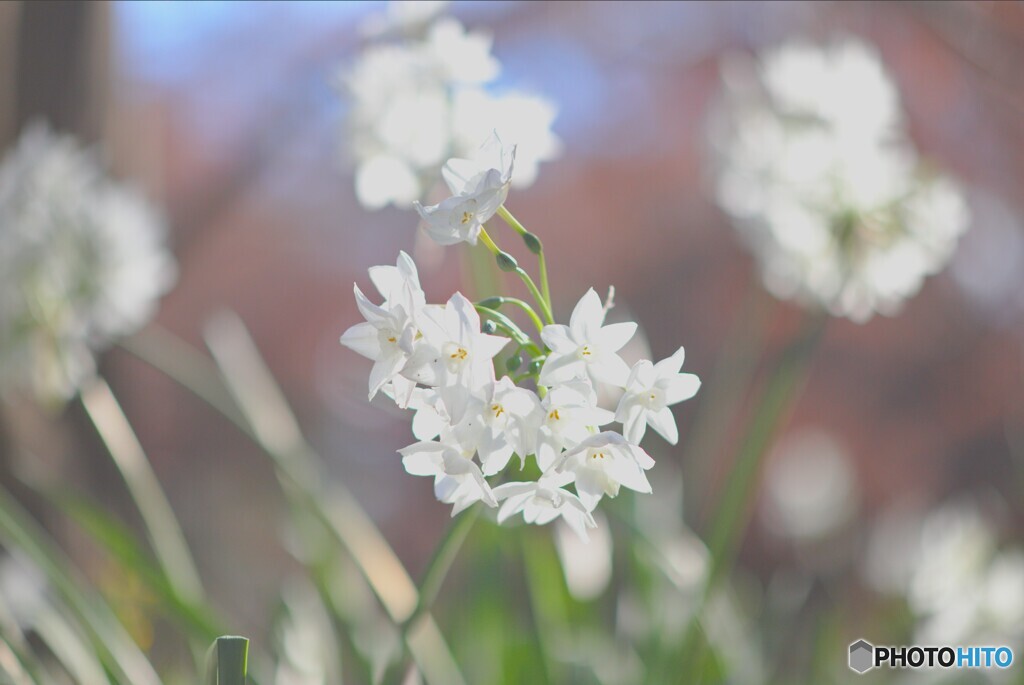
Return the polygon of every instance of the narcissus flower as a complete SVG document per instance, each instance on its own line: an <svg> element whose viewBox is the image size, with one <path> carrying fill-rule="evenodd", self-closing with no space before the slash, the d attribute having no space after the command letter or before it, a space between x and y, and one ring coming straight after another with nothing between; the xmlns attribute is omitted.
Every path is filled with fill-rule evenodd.
<svg viewBox="0 0 1024 685"><path fill-rule="evenodd" d="M577 493L588 511L592 511L603 496L616 497L621 485L641 493L651 493L651 486L644 472L654 466L654 460L640 447L632 444L621 435L610 430L591 436L563 454L556 471L573 473Z"/></svg>
<svg viewBox="0 0 1024 685"><path fill-rule="evenodd" d="M560 517L575 532L586 541L589 537L587 529L597 527L593 517L577 496L562 487L571 481L571 474L558 474L550 476L546 476L535 482L516 482L504 484L493 489L493 496L502 504L497 515L498 522L502 523L509 518L521 512L524 520L528 524L545 525Z"/></svg>
<svg viewBox="0 0 1024 685"><path fill-rule="evenodd" d="M919 159L901 112L897 89L874 48L858 40L847 38L819 46L792 42L763 54L756 64L729 64L725 70L726 98L714 131L718 165L717 198L758 258L766 287L775 295L826 308L830 313L863 322L876 313L895 314L904 300L917 292L926 277L944 268L968 224L968 212L960 187Z"/></svg>
<svg viewBox="0 0 1024 685"><path fill-rule="evenodd" d="M595 384L604 383L619 387L624 386L629 374L629 367L617 353L633 336L637 328L637 323L626 322L604 326L605 311L596 292L591 287L578 303L572 313L569 326L561 325L546 325L541 334L543 341L552 350L540 373L539 382L543 385L554 385L578 378L588 379Z"/></svg>
<svg viewBox="0 0 1024 685"><path fill-rule="evenodd" d="M453 195L440 203L426 208L416 201L414 206L424 220L426 232L439 244L448 245L464 242L475 245L484 223L492 218L507 197L514 164L515 148L505 149L495 133L483 145L474 159L452 159L447 162L442 172L445 181Z"/></svg>
<svg viewBox="0 0 1024 685"><path fill-rule="evenodd" d="M680 373L684 358L684 350L681 346L672 356L655 364L647 360L641 360L635 364L625 385L625 392L619 402L615 419L623 424L625 437L631 442L639 444L643 438L648 425L674 446L678 441L678 430L670 406L693 397L700 388L700 380L694 374Z"/></svg>
<svg viewBox="0 0 1024 685"><path fill-rule="evenodd" d="M521 188L533 183L541 163L558 157L563 145L551 129L557 110L545 97L495 84L502 67L491 51L491 37L482 31L469 31L453 17L439 16L444 4L428 2L390 3L384 16L370 16L363 33L371 39L353 63L344 68L337 82L348 102L344 149L355 169L355 188L358 201L367 209L378 209L390 204L408 208L415 200L425 201L441 179L439 170L447 157L468 157L491 131L496 129L508 145L520 144L527 153L513 183Z"/></svg>
<svg viewBox="0 0 1024 685"><path fill-rule="evenodd" d="M136 191L109 178L95 155L83 148L72 136L56 134L43 124L30 126L0 164L0 391L13 387L26 388L44 402L59 402L71 397L95 370L95 355L117 338L137 331L152 317L159 299L176 280L175 260L165 246L166 226L162 215Z"/></svg>

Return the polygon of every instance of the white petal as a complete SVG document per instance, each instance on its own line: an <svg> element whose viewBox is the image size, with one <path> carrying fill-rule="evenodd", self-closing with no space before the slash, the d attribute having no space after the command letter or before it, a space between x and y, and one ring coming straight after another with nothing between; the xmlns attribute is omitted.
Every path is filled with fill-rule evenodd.
<svg viewBox="0 0 1024 685"><path fill-rule="evenodd" d="M701 381L695 374L680 374L667 380L658 383L664 387L666 404L672 405L691 398L696 395L701 386Z"/></svg>
<svg viewBox="0 0 1024 685"><path fill-rule="evenodd" d="M659 362L655 366L655 370L659 378L667 377L678 374L683 364L685 356L685 352L683 347L679 347L677 351L669 357Z"/></svg>
<svg viewBox="0 0 1024 685"><path fill-rule="evenodd" d="M552 385L572 380L581 376L586 370L585 362L577 358L575 354L563 355L552 352L542 367L539 379L540 385Z"/></svg>
<svg viewBox="0 0 1024 685"><path fill-rule="evenodd" d="M340 343L364 357L375 360L380 356L381 351L378 332L377 328L368 322L362 322L351 327L341 336Z"/></svg>
<svg viewBox="0 0 1024 685"><path fill-rule="evenodd" d="M643 438L646 431L647 423L647 412L643 406L631 401L627 406L620 409L616 419L623 424L623 433L627 440L634 443L639 443Z"/></svg>
<svg viewBox="0 0 1024 685"><path fill-rule="evenodd" d="M628 343L635 333L638 327L635 322L621 322L602 327L591 340L608 352L616 352Z"/></svg>
<svg viewBox="0 0 1024 685"><path fill-rule="evenodd" d="M678 440L678 429L672 412L667 406L658 411L647 413L647 423L668 442L673 445L677 444ZM634 440L627 435L632 442L639 443L641 440Z"/></svg>
<svg viewBox="0 0 1024 685"><path fill-rule="evenodd" d="M548 325L543 327L541 333L541 337L546 346L556 353L561 354L573 354L578 348L578 344L571 337L570 329L563 325Z"/></svg>
<svg viewBox="0 0 1024 685"><path fill-rule="evenodd" d="M587 369L594 380L617 387L623 387L627 381L630 371L629 367L626 364L617 354L611 354L603 355L599 362L587 364Z"/></svg>
<svg viewBox="0 0 1024 685"><path fill-rule="evenodd" d="M594 341L603 323L605 314L601 301L594 289L590 288L576 305L570 319L570 329L575 340L582 342L589 342Z"/></svg>
<svg viewBox="0 0 1024 685"><path fill-rule="evenodd" d="M396 376L401 370L406 362L405 356L399 351L395 351L382 357L376 361L371 370L369 378L369 399L372 400L382 387Z"/></svg>
<svg viewBox="0 0 1024 685"><path fill-rule="evenodd" d="M587 469L583 469L577 476L575 483L577 492L580 500L588 512L594 510L605 493L601 476L592 472Z"/></svg>
<svg viewBox="0 0 1024 685"><path fill-rule="evenodd" d="M626 487L639 492L647 493L651 492L651 486L644 471L632 459L615 458L604 467L608 475L617 482Z"/></svg>

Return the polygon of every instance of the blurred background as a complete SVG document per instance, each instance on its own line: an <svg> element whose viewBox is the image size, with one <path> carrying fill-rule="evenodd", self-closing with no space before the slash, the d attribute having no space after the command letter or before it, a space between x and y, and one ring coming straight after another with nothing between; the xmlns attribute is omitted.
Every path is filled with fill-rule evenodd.
<svg viewBox="0 0 1024 685"><path fill-rule="evenodd" d="M878 316L863 324L831 318L802 393L773 440L740 555L735 592L755 633L787 615L793 632L757 638L758 653L771 654L775 639L790 647L751 682L832 682L846 677L845 646L861 636L881 643L907 633L904 618L892 620L891 596L907 589L900 554L940 529L977 525L994 550L1024 545L1024 382L1024 10L1019 3L555 3L465 2L447 10L470 28L494 34L493 52L504 67L498 79L544 96L558 108L553 128L565 146L559 159L543 163L532 187L513 191L507 205L546 245L557 317L565 318L585 289L616 287L616 317L638 320L646 341L630 354L662 359L684 344L687 369L705 380L702 395L675 408L682 438L679 446L653 445L652 484L680 499L667 510L702 535L718 489L728 481L753 390L800 325L801 309L761 292L756 264L715 202L707 159L708 118L721 94L722 60L792 39L851 34L876 45L899 90L913 140L921 152L965 187L973 216L950 264L894 317ZM393 262L400 248L414 254L430 302L469 285L458 250L428 250L417 237L418 216L406 209L367 211L357 201L344 131L348 104L333 84L365 43L358 24L382 8L376 3L7 2L0 5L0 148L12 144L26 124L40 118L101 148L115 176L133 182L166 211L179 278L155 316L156 324L201 348L205 322L225 308L239 313L331 475L352 489L415 578L449 520L425 481L407 476L394 450L410 443L407 414L365 398L368 362L338 345L339 334L358 320L351 283L367 287L366 267ZM245 438L193 396L123 350L113 349L99 361L177 511L213 603L236 631L264 641L279 585L297 563L278 539L285 508L270 465ZM98 441L82 438L83 417L73 405L56 419L25 402L9 401L3 413L3 477L16 491L24 478L82 488L138 524ZM1024 565L1010 565L993 594L993 606L1011 605L1004 642L1020 647L1024 626ZM441 600L443 623L464 629L458 564ZM84 565L110 589L127 590L83 550ZM946 578L967 553L954 548L934 573ZM823 626L820 609L842 607L842 619ZM815 635L833 645L823 658L812 656ZM690 426L705 413L716 429L691 433ZM498 572L488 581L499 595L506 585ZM979 591L972 579L958 594Z"/></svg>

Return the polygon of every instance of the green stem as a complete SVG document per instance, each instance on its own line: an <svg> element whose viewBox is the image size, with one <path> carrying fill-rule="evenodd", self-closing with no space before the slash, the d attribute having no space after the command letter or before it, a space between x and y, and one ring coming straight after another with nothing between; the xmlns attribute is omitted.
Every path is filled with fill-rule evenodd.
<svg viewBox="0 0 1024 685"><path fill-rule="evenodd" d="M402 626L403 631L407 631L426 612L430 610L442 587L445 579L462 546L479 516L481 509L479 505L462 514L449 523L441 539L436 545L419 584L419 600L415 610Z"/></svg>
<svg viewBox="0 0 1024 685"><path fill-rule="evenodd" d="M520 299L512 297L504 297L504 296L499 299L503 302L517 306L527 313L538 332L542 331L544 324L532 307L526 302Z"/></svg>
<svg viewBox="0 0 1024 685"><path fill-rule="evenodd" d="M157 558L175 592L183 599L193 604L201 604L203 595L200 579L180 526L136 435L107 383L97 376L80 392L81 403L117 467L140 514Z"/></svg>
<svg viewBox="0 0 1024 685"><path fill-rule="evenodd" d="M545 255L542 247L537 253L539 265L541 288L544 300L549 310L553 310L551 298ZM512 228L521 236L528 234L528 232L525 228L508 210L504 205L500 205L497 211L498 215Z"/></svg>
<svg viewBox="0 0 1024 685"><path fill-rule="evenodd" d="M514 270L524 283L534 299L540 307L545 320L550 324L554 323L551 307L527 272L520 267L516 266ZM480 240L485 246L489 250L496 256L507 254L498 247L484 227L481 227L481 231L479 235Z"/></svg>
<svg viewBox="0 0 1024 685"><path fill-rule="evenodd" d="M759 405L737 454L734 467L712 521L712 529L708 539L710 567L683 643L680 682L699 683L702 675L706 642L700 639L699 621L704 607L719 582L726 577L733 566L738 547L749 521L749 505L755 489L762 459L780 423L797 395L827 320L824 315L808 315L802 333L784 352L762 395Z"/></svg>
<svg viewBox="0 0 1024 685"><path fill-rule="evenodd" d="M513 322L503 314L497 311L475 303L475 307L478 312L491 318L496 325L507 333L520 345L525 347L533 344L530 338Z"/></svg>

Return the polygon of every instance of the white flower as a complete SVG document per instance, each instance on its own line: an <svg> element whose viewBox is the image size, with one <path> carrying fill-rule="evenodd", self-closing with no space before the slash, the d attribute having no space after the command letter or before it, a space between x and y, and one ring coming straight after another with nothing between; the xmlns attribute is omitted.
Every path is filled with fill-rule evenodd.
<svg viewBox="0 0 1024 685"><path fill-rule="evenodd" d="M404 372L406 378L426 385L439 387L442 400L452 420L458 422L462 420L474 394L479 395L494 379L493 359L509 341L508 338L481 333L480 320L473 304L460 293L455 293L442 310L425 309L421 330L423 337Z"/></svg>
<svg viewBox="0 0 1024 685"><path fill-rule="evenodd" d="M465 242L475 245L483 224L494 216L507 197L514 164L515 148L505 149L496 134L492 133L472 160L455 158L448 160L442 171L443 177L453 195L437 205L424 207L417 201L414 206L426 223L425 230L438 244L447 245Z"/></svg>
<svg viewBox="0 0 1024 685"><path fill-rule="evenodd" d="M570 325L548 325L543 328L541 337L551 351L540 373L539 380L540 385L550 386L577 378L588 378L595 383L601 382L620 387L624 386L629 374L629 368L617 353L633 337L638 325L631 321L604 326L605 311L596 292L591 288L578 302L571 316Z"/></svg>
<svg viewBox="0 0 1024 685"><path fill-rule="evenodd" d="M536 435L536 426L541 410L540 400L531 390L517 387L507 376L485 387L480 397L472 397L470 410L466 412L464 419L453 428L461 443L475 446L485 475L489 476L497 474L505 468L513 453L518 454L522 465L527 454L533 454Z"/></svg>
<svg viewBox="0 0 1024 685"><path fill-rule="evenodd" d="M653 467L655 462L643 449L630 443L620 434L608 430L591 436L563 454L562 459L556 471L573 473L577 493L588 511L592 511L603 496L616 497L621 485L641 493L651 493L651 487L644 471Z"/></svg>
<svg viewBox="0 0 1024 685"><path fill-rule="evenodd" d="M761 57L759 69L730 68L726 70L727 101L716 137L719 159L717 197L759 259L766 287L777 296L823 306L834 314L864 321L876 312L892 314L919 289L925 277L944 267L969 219L960 190L951 181L925 172L906 130L896 89L873 48L849 38L824 47L789 43Z"/></svg>
<svg viewBox="0 0 1024 685"><path fill-rule="evenodd" d="M596 524L589 510L584 506L579 497L560 487L572 481L572 474L565 473L542 477L539 481L506 483L493 489L495 500L504 501L498 512L497 519L500 523L521 512L526 523L540 525L545 525L560 517L582 540L589 540L587 528L595 528Z"/></svg>
<svg viewBox="0 0 1024 685"><path fill-rule="evenodd" d="M615 419L623 424L626 439L636 444L640 443L649 425L672 445L678 443L678 430L670 406L693 397L700 387L700 379L693 374L679 373L684 359L684 350L681 346L672 356L655 364L647 360L637 361L631 372L618 406Z"/></svg>
<svg viewBox="0 0 1024 685"><path fill-rule="evenodd" d="M542 472L547 472L555 465L563 450L574 447L587 438L599 427L612 422L615 417L613 412L597 407L594 391L586 381L574 380L552 387L542 401L542 414L536 434L536 459Z"/></svg>
<svg viewBox="0 0 1024 685"><path fill-rule="evenodd" d="M367 321L350 327L341 337L341 344L374 361L369 380L369 400L373 398L387 383L393 383L393 397L400 406L405 407L415 384L399 375L417 348L421 336L416 320L428 312L415 265L406 252L400 252L396 267L378 266L370 268L370 277L385 301L379 306L373 304L355 284L354 291L358 308Z"/></svg>
<svg viewBox="0 0 1024 685"><path fill-rule="evenodd" d="M69 398L95 369L94 354L106 348L113 340L138 330L152 317L160 296L172 286L177 269L164 244L166 229L162 216L136 192L109 179L95 158L72 137L53 133L43 124L29 127L0 165L0 383L29 386L40 400Z"/></svg>
<svg viewBox="0 0 1024 685"><path fill-rule="evenodd" d="M452 517L476 502L481 501L491 507L497 506L497 502L479 467L456 447L450 444L432 442L418 442L400 450L406 471L412 475L435 477L435 494L439 501L453 505Z"/></svg>
<svg viewBox="0 0 1024 685"><path fill-rule="evenodd" d="M501 65L491 53L491 37L484 33L467 30L452 17L438 17L437 3L389 4L386 17L372 17L365 32L374 37L352 65L344 70L337 82L350 103L346 117L345 155L354 163L357 200L365 207L375 210L390 204L408 208L416 200L424 200L440 179L438 169L447 158L469 156L493 129L509 144L520 144L522 166L513 181L519 188L532 184L540 163L558 157L563 146L551 128L557 109L546 99L514 89L492 92Z"/></svg>
<svg viewBox="0 0 1024 685"><path fill-rule="evenodd" d="M453 128L456 150L472 150L494 130L507 145L516 145L516 172L512 180L512 187L525 188L533 184L538 174L541 163L559 157L563 148L562 141L551 131L558 109L551 101L533 94L512 91L494 94L478 89L462 89L456 95L452 104Z"/></svg>

